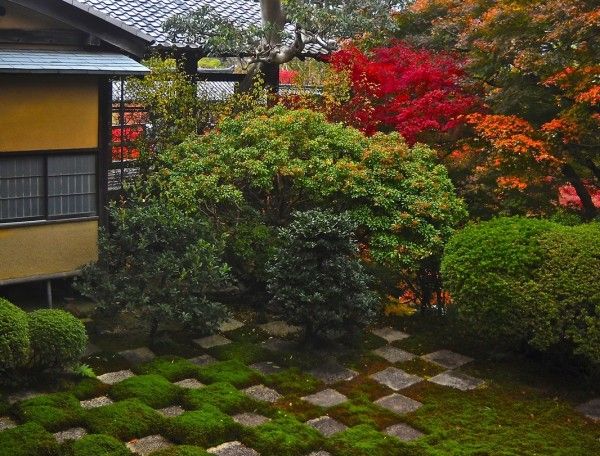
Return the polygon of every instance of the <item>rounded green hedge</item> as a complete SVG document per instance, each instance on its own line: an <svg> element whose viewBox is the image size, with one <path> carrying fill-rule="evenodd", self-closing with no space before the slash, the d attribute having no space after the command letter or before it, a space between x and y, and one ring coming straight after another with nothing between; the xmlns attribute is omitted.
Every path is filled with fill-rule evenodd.
<svg viewBox="0 0 600 456"><path fill-rule="evenodd" d="M24 365L28 360L30 344L27 314L22 310L5 299L0 298L0 374L4 372L9 372Z"/></svg>
<svg viewBox="0 0 600 456"><path fill-rule="evenodd" d="M66 311L54 309L43 309L31 312L28 316L32 355L32 366L39 369L71 367L77 362L84 353L88 339L85 327L81 321Z"/></svg>
<svg viewBox="0 0 600 456"><path fill-rule="evenodd" d="M600 363L600 241L600 223L575 226L565 226L544 220L513 217L496 219L467 227L453 236L447 245L442 263L442 273L445 286L450 292L459 314L470 330L481 337L496 344L518 346L525 344L543 350L559 347L585 356L591 362Z"/></svg>

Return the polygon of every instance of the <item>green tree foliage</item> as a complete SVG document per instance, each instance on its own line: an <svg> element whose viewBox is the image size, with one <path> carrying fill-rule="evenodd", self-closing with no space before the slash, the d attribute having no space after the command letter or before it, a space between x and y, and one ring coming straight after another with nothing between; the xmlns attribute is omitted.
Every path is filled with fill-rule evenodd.
<svg viewBox="0 0 600 456"><path fill-rule="evenodd" d="M149 323L151 340L153 339L160 323L166 321L176 321L206 332L214 330L228 315L225 306L213 300L210 295L227 284L229 268L221 259L221 244L214 236L209 223L200 217L192 217L161 203L146 204L140 202L130 207L111 206L110 211L112 226L110 230L100 233L98 262L85 268L79 288L83 293L96 301L101 309L111 312L131 311Z"/></svg>
<svg viewBox="0 0 600 456"><path fill-rule="evenodd" d="M364 270L359 257L359 249L354 237L355 224L347 214L338 215L328 212L315 210L295 213L289 227L280 230L281 244L268 270L268 289L271 294L271 305L274 312L282 318L305 328L305 339L308 343L323 339L330 339L354 333L372 322L376 314L379 300L377 294L369 290L370 278Z"/></svg>

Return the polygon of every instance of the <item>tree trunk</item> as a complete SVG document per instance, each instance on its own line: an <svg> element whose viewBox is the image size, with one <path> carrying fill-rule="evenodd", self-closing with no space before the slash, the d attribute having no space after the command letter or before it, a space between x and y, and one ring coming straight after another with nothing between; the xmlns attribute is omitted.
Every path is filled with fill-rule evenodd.
<svg viewBox="0 0 600 456"><path fill-rule="evenodd" d="M597 209L594 204L591 195L580 177L575 170L570 164L567 163L562 166L562 171L567 180L572 184L575 189L577 194L581 201L583 206L583 215L586 220L591 220L597 216Z"/></svg>

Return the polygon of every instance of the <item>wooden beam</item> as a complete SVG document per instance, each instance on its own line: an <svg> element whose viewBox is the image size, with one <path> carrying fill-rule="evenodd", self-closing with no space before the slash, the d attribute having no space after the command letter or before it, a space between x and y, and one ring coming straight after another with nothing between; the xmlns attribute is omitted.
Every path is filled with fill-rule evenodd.
<svg viewBox="0 0 600 456"><path fill-rule="evenodd" d="M67 30L32 30L6 29L0 31L0 44L24 44L74 46L82 47L85 46L100 46L100 40L84 32Z"/></svg>

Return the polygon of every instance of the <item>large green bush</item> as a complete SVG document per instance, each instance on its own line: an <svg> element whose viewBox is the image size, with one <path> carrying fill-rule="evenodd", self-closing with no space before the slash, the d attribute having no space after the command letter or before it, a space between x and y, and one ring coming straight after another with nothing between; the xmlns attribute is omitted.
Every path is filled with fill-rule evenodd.
<svg viewBox="0 0 600 456"><path fill-rule="evenodd" d="M280 231L281 245L268 271L268 289L272 296L271 303L272 310L283 319L304 327L307 342L317 339L331 339L353 333L371 323L376 314L379 300L377 294L369 290L370 279L362 266L354 233L357 224L348 215L314 210L295 214L291 224Z"/></svg>
<svg viewBox="0 0 600 456"><path fill-rule="evenodd" d="M28 360L29 354L30 343L27 318L27 314L22 310L5 299L0 297L0 375L9 373L15 369L26 364Z"/></svg>
<svg viewBox="0 0 600 456"><path fill-rule="evenodd" d="M41 309L28 314L28 322L31 345L31 357L32 367L39 369L73 367L84 353L88 339L85 327L81 321L68 312L56 309Z"/></svg>
<svg viewBox="0 0 600 456"><path fill-rule="evenodd" d="M452 295L460 316L473 332L494 343L517 346L526 343L543 350L560 345L586 357L593 362L600 362L600 224L565 226L547 221L515 217L498 219L470 226L455 234L447 245L442 264L442 272L446 286Z"/></svg>

